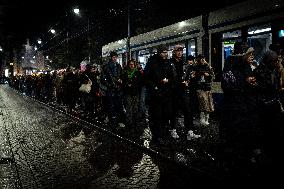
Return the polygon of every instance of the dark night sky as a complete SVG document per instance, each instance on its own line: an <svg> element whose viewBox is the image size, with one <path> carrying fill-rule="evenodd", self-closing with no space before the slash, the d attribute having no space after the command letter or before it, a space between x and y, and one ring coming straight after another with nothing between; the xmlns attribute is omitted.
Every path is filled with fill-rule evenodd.
<svg viewBox="0 0 284 189"><path fill-rule="evenodd" d="M20 0L0 0L0 45L4 46L5 44L9 48L18 47L26 41L26 38L35 39L49 30L51 26L52 26L63 21L66 10L72 10L73 5L78 5L81 10L88 10L89 15L98 22L104 23L103 26L105 38L105 42L117 40L127 36L127 18L125 8L127 4L127 0L108 0L99 2L94 0ZM204 11L215 10L241 1L243 0L227 0L215 1L210 3L206 3L202 0L197 1L185 0L174 1L158 0L129 0L132 4L132 34L135 35L139 32L158 28L199 15ZM114 15L114 12L110 12L110 9L120 10L124 12Z"/></svg>

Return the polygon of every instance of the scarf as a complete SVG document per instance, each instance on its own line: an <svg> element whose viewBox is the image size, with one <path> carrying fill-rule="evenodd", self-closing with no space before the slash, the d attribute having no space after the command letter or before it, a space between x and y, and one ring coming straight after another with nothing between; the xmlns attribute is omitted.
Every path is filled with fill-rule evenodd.
<svg viewBox="0 0 284 189"><path fill-rule="evenodd" d="M134 78L135 74L135 73L137 70L137 68L133 68L135 69L127 69L127 72L128 78L132 80Z"/></svg>

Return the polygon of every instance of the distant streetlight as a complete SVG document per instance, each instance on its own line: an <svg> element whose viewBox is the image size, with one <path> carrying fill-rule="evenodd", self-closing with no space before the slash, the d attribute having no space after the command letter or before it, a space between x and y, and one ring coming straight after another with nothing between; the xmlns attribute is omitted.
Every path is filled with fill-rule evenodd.
<svg viewBox="0 0 284 189"><path fill-rule="evenodd" d="M43 43L42 42L41 39L38 39L37 42L39 44Z"/></svg>
<svg viewBox="0 0 284 189"><path fill-rule="evenodd" d="M3 50L1 46L0 48L0 52L4 51Z"/></svg>
<svg viewBox="0 0 284 189"><path fill-rule="evenodd" d="M70 25L69 27L70 22L69 15L70 11L67 11L66 14L67 22L66 26L67 24L66 29L66 53L68 65L69 67L71 64L70 56L69 47L69 35ZM80 14L80 9L78 8L74 8L73 11L78 17Z"/></svg>
<svg viewBox="0 0 284 189"><path fill-rule="evenodd" d="M74 8L73 11L75 14L79 15L80 13L80 9L78 8Z"/></svg>
<svg viewBox="0 0 284 189"><path fill-rule="evenodd" d="M53 34L55 34L57 32L53 29L52 29L49 31Z"/></svg>

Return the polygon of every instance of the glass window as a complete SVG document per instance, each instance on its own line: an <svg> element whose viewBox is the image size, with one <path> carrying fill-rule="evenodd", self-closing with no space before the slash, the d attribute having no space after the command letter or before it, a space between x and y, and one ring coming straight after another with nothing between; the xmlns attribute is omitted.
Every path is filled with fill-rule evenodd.
<svg viewBox="0 0 284 189"><path fill-rule="evenodd" d="M250 35L254 35L264 33L270 32L271 31L271 27L270 24L264 24L266 25L256 26L255 26L248 28L248 34Z"/></svg>
<svg viewBox="0 0 284 189"><path fill-rule="evenodd" d="M248 44L249 46L254 48L255 52L254 55L257 62L258 64L261 60L261 58L266 51L269 50L269 46L272 42L272 34L270 33L265 34L259 35L248 37Z"/></svg>
<svg viewBox="0 0 284 189"><path fill-rule="evenodd" d="M149 49L144 49L146 50L140 50L138 53L138 61L144 70L144 68L150 56L150 52Z"/></svg>
<svg viewBox="0 0 284 189"><path fill-rule="evenodd" d="M123 66L123 59L122 54L118 54L117 62L122 66Z"/></svg>
<svg viewBox="0 0 284 189"><path fill-rule="evenodd" d="M256 26L250 27L248 30L248 44L249 46L254 48L255 52L254 54L255 58L255 60L259 63L261 60L261 58L265 52L269 49L269 46L272 42L272 37L271 28L270 24L264 24L266 25Z"/></svg>
<svg viewBox="0 0 284 189"><path fill-rule="evenodd" d="M192 56L196 57L196 40L194 39L192 39L188 41L188 55L192 55ZM184 53L185 55L185 52Z"/></svg>
<svg viewBox="0 0 284 189"><path fill-rule="evenodd" d="M234 30L236 31L231 31L224 33L222 33L222 52L222 69L223 69L225 61L227 58L227 57L231 55L234 48L234 44L241 41L241 30Z"/></svg>
<svg viewBox="0 0 284 189"><path fill-rule="evenodd" d="M231 55L234 48L235 41L225 41L223 42L224 52L224 58L225 60Z"/></svg>
<svg viewBox="0 0 284 189"><path fill-rule="evenodd" d="M223 33L223 39L236 38L242 37L241 36L241 30L235 30L235 31Z"/></svg>

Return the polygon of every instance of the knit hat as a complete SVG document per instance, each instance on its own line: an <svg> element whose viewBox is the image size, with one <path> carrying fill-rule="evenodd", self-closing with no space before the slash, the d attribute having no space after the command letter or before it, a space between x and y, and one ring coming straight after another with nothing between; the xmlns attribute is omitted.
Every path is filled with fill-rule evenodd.
<svg viewBox="0 0 284 189"><path fill-rule="evenodd" d="M195 59L196 58L192 55L188 55L190 56L187 56L186 61L190 61Z"/></svg>
<svg viewBox="0 0 284 189"><path fill-rule="evenodd" d="M175 45L175 46L173 50L174 51L183 51L183 47L184 48L182 45L179 44Z"/></svg>
<svg viewBox="0 0 284 189"><path fill-rule="evenodd" d="M168 47L165 45L159 45L157 48L157 53L159 54L163 52L164 51L168 51Z"/></svg>
<svg viewBox="0 0 284 189"><path fill-rule="evenodd" d="M117 56L119 55L114 51L113 51L111 52L110 53L110 57Z"/></svg>

